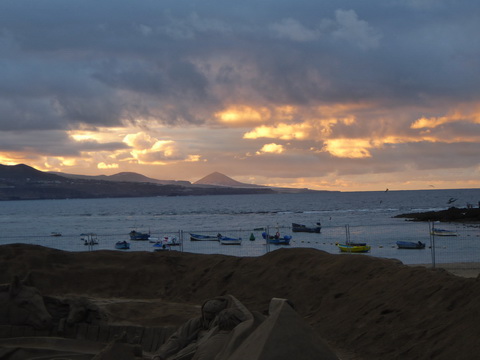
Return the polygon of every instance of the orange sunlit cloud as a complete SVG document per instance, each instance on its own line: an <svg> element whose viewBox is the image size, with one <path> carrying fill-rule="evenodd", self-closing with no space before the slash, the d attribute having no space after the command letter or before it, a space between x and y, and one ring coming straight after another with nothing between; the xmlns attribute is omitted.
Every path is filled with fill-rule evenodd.
<svg viewBox="0 0 480 360"><path fill-rule="evenodd" d="M272 154L280 154L284 152L285 150L283 146L278 144L272 143L270 144L266 144L258 151L255 153L258 155L269 153Z"/></svg>
<svg viewBox="0 0 480 360"><path fill-rule="evenodd" d="M428 118L424 117L418 119L409 126L413 129L434 128L444 124L449 123L461 121L465 121L470 122L476 124L480 124L480 114L478 113L465 114L459 111L455 111L450 115L439 117L432 117Z"/></svg>
<svg viewBox="0 0 480 360"><path fill-rule="evenodd" d="M275 126L260 126L251 131L244 134L243 138L246 139L269 138L275 138L285 140L289 140L294 139L301 140L307 138L308 134L311 129L310 124L302 123L304 124L293 124L291 125L282 123Z"/></svg>
<svg viewBox="0 0 480 360"><path fill-rule="evenodd" d="M222 112L215 113L214 115L220 122L232 125L242 125L248 123L260 123L271 117L270 111L266 108L261 108L257 109L247 106L234 106Z"/></svg>
<svg viewBox="0 0 480 360"><path fill-rule="evenodd" d="M331 139L326 141L325 142L323 150L327 152L336 157L349 158L367 158L372 157L369 150L373 147L369 140L363 139Z"/></svg>

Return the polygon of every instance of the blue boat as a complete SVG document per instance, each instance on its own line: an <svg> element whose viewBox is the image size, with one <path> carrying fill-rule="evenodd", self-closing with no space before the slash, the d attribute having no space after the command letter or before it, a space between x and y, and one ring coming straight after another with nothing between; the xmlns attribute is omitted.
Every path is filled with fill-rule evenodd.
<svg viewBox="0 0 480 360"><path fill-rule="evenodd" d="M130 240L136 240L134 241L141 240L147 240L150 238L150 234L148 233L136 232L138 231L133 230L129 233L130 237Z"/></svg>
<svg viewBox="0 0 480 360"><path fill-rule="evenodd" d="M290 241L293 237L289 235L280 236L279 232L278 232L274 235L269 235L265 232L262 232L262 236L268 243L278 245L289 245Z"/></svg>
<svg viewBox="0 0 480 360"><path fill-rule="evenodd" d="M399 249L424 249L426 244L419 241L417 242L403 241L397 241L396 244Z"/></svg>
<svg viewBox="0 0 480 360"><path fill-rule="evenodd" d="M216 235L203 235L190 233L190 240L193 241L218 241L220 236L221 236L220 234Z"/></svg>

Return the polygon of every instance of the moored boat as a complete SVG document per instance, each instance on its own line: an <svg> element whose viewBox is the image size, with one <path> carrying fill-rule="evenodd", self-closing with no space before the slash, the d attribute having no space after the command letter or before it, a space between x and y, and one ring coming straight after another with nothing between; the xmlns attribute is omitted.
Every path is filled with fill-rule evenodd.
<svg viewBox="0 0 480 360"><path fill-rule="evenodd" d="M129 233L130 237L130 240L138 241L139 240L148 240L150 237L150 233L144 233L133 230Z"/></svg>
<svg viewBox="0 0 480 360"><path fill-rule="evenodd" d="M345 243L336 243L336 245L340 250L341 252L356 253L362 253L369 252L371 248L371 247L364 242L353 242L350 240L350 236L349 225L345 225L346 233L346 239Z"/></svg>
<svg viewBox="0 0 480 360"><path fill-rule="evenodd" d="M400 249L424 249L426 244L419 241L417 242L404 241L397 241L396 244L399 250Z"/></svg>
<svg viewBox="0 0 480 360"><path fill-rule="evenodd" d="M221 234L215 235L203 235L190 233L190 240L193 241L218 241L219 239L219 235Z"/></svg>
<svg viewBox="0 0 480 360"><path fill-rule="evenodd" d="M339 248L341 252L358 253L360 253L369 252L371 248L369 245L363 244L365 245L351 244L344 244L336 243L337 247Z"/></svg>
<svg viewBox="0 0 480 360"><path fill-rule="evenodd" d="M320 233L321 231L321 226L320 222L317 222L315 226L311 226L311 227L301 224L296 223L292 223L292 231L295 232L299 232L316 233Z"/></svg>
<svg viewBox="0 0 480 360"><path fill-rule="evenodd" d="M130 243L126 241L117 241L115 244L115 249L123 250L130 249Z"/></svg>
<svg viewBox="0 0 480 360"><path fill-rule="evenodd" d="M220 236L218 239L221 244L224 245L241 245L242 239L240 238L233 238L225 236Z"/></svg>
<svg viewBox="0 0 480 360"><path fill-rule="evenodd" d="M165 236L162 238L149 238L149 242L157 244L157 243L164 244L172 246L180 245L180 241L176 238L178 237L170 236Z"/></svg>
<svg viewBox="0 0 480 360"><path fill-rule="evenodd" d="M289 245L292 238L292 236L288 235L281 236L279 232L277 231L275 235L270 235L265 232L262 232L262 236L269 244L280 245Z"/></svg>
<svg viewBox="0 0 480 360"><path fill-rule="evenodd" d="M442 229L436 228L432 228L430 234L436 236L456 236L459 234L455 231Z"/></svg>
<svg viewBox="0 0 480 360"><path fill-rule="evenodd" d="M171 250L171 246L165 243L157 242L159 243L155 243L153 246L154 251L167 251Z"/></svg>

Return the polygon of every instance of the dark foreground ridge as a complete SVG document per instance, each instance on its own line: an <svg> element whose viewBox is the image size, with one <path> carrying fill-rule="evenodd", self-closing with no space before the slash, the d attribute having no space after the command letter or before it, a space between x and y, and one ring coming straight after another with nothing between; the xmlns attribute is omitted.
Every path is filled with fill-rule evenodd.
<svg viewBox="0 0 480 360"><path fill-rule="evenodd" d="M480 223L480 208L460 208L452 207L448 209L440 211L433 211L418 213L411 213L401 214L394 217L396 218L406 218L411 220L409 221L438 221L445 222Z"/></svg>
<svg viewBox="0 0 480 360"><path fill-rule="evenodd" d="M165 325L178 326L198 311L193 306L218 295L232 294L248 308L263 313L273 297L290 299L296 310L320 336L336 349L353 355L341 359L369 360L402 359L469 360L480 351L478 336L478 324L480 320L480 282L478 278L469 279L457 277L445 271L404 265L396 260L375 258L371 256L330 254L315 249L278 249L263 256L238 258L230 256L182 253L175 251L164 252L136 252L100 251L72 253L31 245L12 244L0 246L0 283L9 282L15 274L24 278L28 273L41 294L48 296L80 295L94 301L111 315L121 317L124 325L158 326ZM191 307L191 313L185 311Z"/></svg>

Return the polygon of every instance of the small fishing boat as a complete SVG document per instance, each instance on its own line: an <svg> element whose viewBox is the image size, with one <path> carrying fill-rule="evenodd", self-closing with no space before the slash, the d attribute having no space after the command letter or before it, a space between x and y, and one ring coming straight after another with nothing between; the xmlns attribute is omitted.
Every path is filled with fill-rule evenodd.
<svg viewBox="0 0 480 360"><path fill-rule="evenodd" d="M180 241L176 238L178 237L170 236L165 236L162 238L149 238L149 242L156 244L161 243L159 244L164 244L172 246L180 245Z"/></svg>
<svg viewBox="0 0 480 360"><path fill-rule="evenodd" d="M203 235L190 233L190 240L193 241L218 241L219 239L220 234L216 235Z"/></svg>
<svg viewBox="0 0 480 360"><path fill-rule="evenodd" d="M144 240L148 240L150 237L150 233L144 233L133 230L129 233L130 237L130 240L139 241Z"/></svg>
<svg viewBox="0 0 480 360"><path fill-rule="evenodd" d="M224 236L220 236L218 239L221 244L224 245L241 245L242 239L240 238L233 238Z"/></svg>
<svg viewBox="0 0 480 360"><path fill-rule="evenodd" d="M426 244L419 241L417 242L404 241L397 241L396 244L399 250L400 249L424 249Z"/></svg>
<svg viewBox="0 0 480 360"><path fill-rule="evenodd" d="M262 232L262 236L269 244L280 245L289 245L290 241L292 238L292 236L288 235L281 236L279 232L277 231L275 235L270 235L265 232Z"/></svg>
<svg viewBox="0 0 480 360"><path fill-rule="evenodd" d="M455 231L442 229L436 228L432 228L431 232L431 235L438 236L456 236L459 234Z"/></svg>
<svg viewBox="0 0 480 360"><path fill-rule="evenodd" d="M51 232L50 236L57 237L62 236L62 234L58 232Z"/></svg>
<svg viewBox="0 0 480 360"><path fill-rule="evenodd" d="M171 250L171 246L167 244L159 242L157 244L156 242L153 246L154 251L167 251Z"/></svg>
<svg viewBox="0 0 480 360"><path fill-rule="evenodd" d="M89 246L98 245L99 241L98 243L97 235L93 233L83 233L79 236L81 236L81 241L85 242L84 243L84 245Z"/></svg>
<svg viewBox="0 0 480 360"><path fill-rule="evenodd" d="M341 252L356 253L365 253L370 251L371 247L364 242L353 242L350 240L350 236L349 225L345 225L346 231L346 241L344 244L338 243L336 243L336 245L340 250Z"/></svg>
<svg viewBox="0 0 480 360"><path fill-rule="evenodd" d="M295 232L299 232L316 233L320 233L321 231L321 226L320 222L317 222L315 225L310 227L305 225L296 223L292 223L292 231Z"/></svg>
<svg viewBox="0 0 480 360"><path fill-rule="evenodd" d="M126 241L117 241L115 244L115 249L123 250L130 249L130 243Z"/></svg>
<svg viewBox="0 0 480 360"><path fill-rule="evenodd" d="M341 252L356 253L362 253L369 252L371 248L370 246L365 244L366 245L350 244L344 244L336 243L337 247L339 248Z"/></svg>

